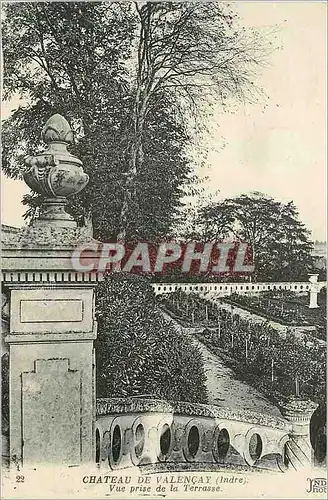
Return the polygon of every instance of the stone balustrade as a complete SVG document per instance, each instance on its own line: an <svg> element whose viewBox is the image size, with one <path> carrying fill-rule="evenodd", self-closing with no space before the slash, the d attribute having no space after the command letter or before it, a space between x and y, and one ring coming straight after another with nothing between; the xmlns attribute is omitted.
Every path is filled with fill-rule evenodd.
<svg viewBox="0 0 328 500"><path fill-rule="evenodd" d="M97 399L96 442L96 460L100 468L122 469L126 467L160 463L208 463L233 466L256 467L262 469L284 470L285 446L289 439L291 425L287 420L278 417L222 407L183 402L167 402L162 400L137 398L117 399Z"/></svg>
<svg viewBox="0 0 328 500"><path fill-rule="evenodd" d="M171 293L178 290L181 290L187 293L193 292L198 293L212 293L218 296L228 296L234 293L249 295L269 291L286 290L298 293L305 293L310 291L311 286L311 282L273 282L251 283L242 282L244 283L155 283L152 285L156 294L157 295ZM321 288L326 287L326 282L317 282L319 292Z"/></svg>

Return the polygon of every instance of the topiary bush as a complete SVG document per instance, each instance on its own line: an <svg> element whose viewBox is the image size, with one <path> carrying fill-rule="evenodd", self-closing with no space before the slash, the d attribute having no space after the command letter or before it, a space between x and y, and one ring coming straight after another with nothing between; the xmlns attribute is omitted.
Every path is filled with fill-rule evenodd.
<svg viewBox="0 0 328 500"><path fill-rule="evenodd" d="M151 286L146 279L139 276L120 273L108 274L98 286L96 293L96 316L98 323L98 337L96 343L96 361L97 365L96 376L97 397L124 397L142 395L150 395L164 399L204 403L207 403L206 380L202 357L198 347L191 344L189 339L176 329L171 321L166 320L156 304L155 295Z"/></svg>

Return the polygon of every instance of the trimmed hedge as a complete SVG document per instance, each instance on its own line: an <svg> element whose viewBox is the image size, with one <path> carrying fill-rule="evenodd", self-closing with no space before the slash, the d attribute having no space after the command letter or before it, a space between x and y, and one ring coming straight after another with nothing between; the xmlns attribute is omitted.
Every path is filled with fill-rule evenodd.
<svg viewBox="0 0 328 500"><path fill-rule="evenodd" d="M154 291L146 279L139 276L125 274L120 272L106 276L103 282L98 285L96 292L96 316L98 323L98 337L96 343L96 361L97 365L96 376L97 397L121 397L149 395L165 399L203 403L207 403L206 379L202 357L199 348L191 344L189 339L177 330L170 321L166 320L156 303Z"/></svg>

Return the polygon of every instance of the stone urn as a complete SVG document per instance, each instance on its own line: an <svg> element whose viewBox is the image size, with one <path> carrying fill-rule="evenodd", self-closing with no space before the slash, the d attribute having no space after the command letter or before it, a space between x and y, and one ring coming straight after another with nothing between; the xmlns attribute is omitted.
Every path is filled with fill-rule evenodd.
<svg viewBox="0 0 328 500"><path fill-rule="evenodd" d="M55 114L45 124L42 131L42 139L47 144L48 148L44 151L34 156L27 156L24 164L28 167L23 176L26 183L32 190L45 197L44 202L41 208L39 217L35 220L34 225L52 225L62 227L76 227L76 223L72 217L64 210L67 203L67 198L81 191L87 184L89 180L89 176L83 171L82 162L76 157L67 151L67 146L73 142L73 132L67 120L59 114Z"/></svg>

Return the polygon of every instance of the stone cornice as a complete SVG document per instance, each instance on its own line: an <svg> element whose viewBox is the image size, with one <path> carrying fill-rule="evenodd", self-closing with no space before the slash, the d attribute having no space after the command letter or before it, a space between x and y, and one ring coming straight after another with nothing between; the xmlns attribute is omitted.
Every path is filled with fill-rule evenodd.
<svg viewBox="0 0 328 500"><path fill-rule="evenodd" d="M97 416L108 415L139 413L171 413L196 417L217 418L231 420L280 429L289 432L291 426L289 422L284 419L265 414L252 412L248 410L240 410L224 407L185 402L178 402L166 401L157 399L139 398L129 397L131 398L98 398L96 406Z"/></svg>
<svg viewBox="0 0 328 500"><path fill-rule="evenodd" d="M70 228L50 226L46 227L38 227L26 226L15 232L2 233L2 249L9 249L17 250L22 249L41 249L39 248L50 249L61 248L72 249L84 243L95 242L97 241L93 239L91 228L87 227L75 228Z"/></svg>

